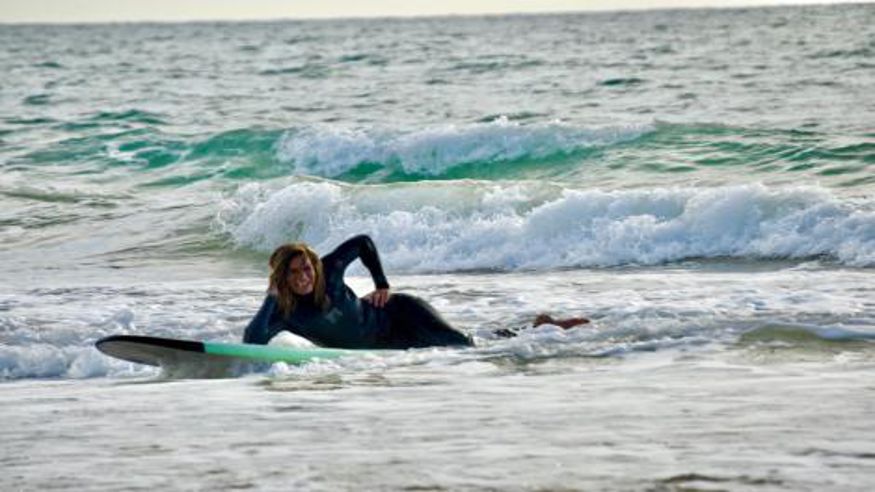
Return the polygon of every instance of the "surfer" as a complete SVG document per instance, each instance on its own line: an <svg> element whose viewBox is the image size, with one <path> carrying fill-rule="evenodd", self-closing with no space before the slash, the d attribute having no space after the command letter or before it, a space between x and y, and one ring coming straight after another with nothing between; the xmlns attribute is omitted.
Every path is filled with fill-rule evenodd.
<svg viewBox="0 0 875 492"><path fill-rule="evenodd" d="M454 328L427 302L417 297L401 293L391 293L374 243L367 235L360 235L347 240L330 253L321 258L305 243L293 243L282 245L273 252L268 263L271 270L268 294L258 312L246 328L243 339L244 343L265 344L280 331L287 330L322 346L344 348L401 349L434 346L473 346L471 338ZM370 272L376 290L360 299L343 281L345 269L358 258ZM567 328L590 322L584 318L557 320L542 314L537 317L533 326L548 323ZM500 336L516 336L512 329L495 332Z"/></svg>

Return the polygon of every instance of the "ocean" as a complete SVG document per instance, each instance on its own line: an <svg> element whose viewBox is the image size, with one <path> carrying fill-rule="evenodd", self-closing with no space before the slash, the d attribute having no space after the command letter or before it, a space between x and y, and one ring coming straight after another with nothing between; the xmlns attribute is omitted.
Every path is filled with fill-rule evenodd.
<svg viewBox="0 0 875 492"><path fill-rule="evenodd" d="M656 490L866 491L875 485L875 97L875 5L464 17L213 23L0 26L0 465L2 490L256 489L261 490ZM98 338L117 333L235 342L265 296L268 254L282 242L305 241L324 254L352 235L372 236L394 290L422 296L478 343L476 349L415 349L397 354L273 367L216 380L169 377L157 369L107 358L92 346ZM592 318L592 325L566 331L549 325L526 329L540 312ZM353 265L348 282L362 296L373 288L364 267ZM521 329L517 338L499 339L491 333L502 328Z"/></svg>

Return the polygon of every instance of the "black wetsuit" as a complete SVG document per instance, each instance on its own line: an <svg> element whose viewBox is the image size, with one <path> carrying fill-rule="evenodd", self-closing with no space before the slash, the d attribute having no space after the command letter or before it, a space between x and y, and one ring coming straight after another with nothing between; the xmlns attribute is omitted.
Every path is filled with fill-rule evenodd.
<svg viewBox="0 0 875 492"><path fill-rule="evenodd" d="M453 328L426 302L416 297L403 294L392 294L384 308L379 308L359 299L342 279L347 266L358 258L370 272L377 288L388 288L389 284L385 276L374 244L368 236L361 235L350 239L322 258L326 289L329 306L324 311L316 305L312 295L296 297L296 307L289 317L284 317L274 296L268 295L258 312L246 328L243 339L244 343L265 344L280 331L286 330L308 339L321 346L344 348L386 348L401 349L419 347L456 345L467 346L472 345L470 338Z"/></svg>

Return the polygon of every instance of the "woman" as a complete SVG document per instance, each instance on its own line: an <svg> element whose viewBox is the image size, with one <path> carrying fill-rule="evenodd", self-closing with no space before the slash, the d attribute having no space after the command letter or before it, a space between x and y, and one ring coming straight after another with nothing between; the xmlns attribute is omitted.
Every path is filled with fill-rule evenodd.
<svg viewBox="0 0 875 492"><path fill-rule="evenodd" d="M321 259L313 250L303 243L294 243L281 246L274 251L269 262L271 269L269 294L255 317L247 327L244 336L244 343L265 344L281 330L288 330L321 346L345 348L389 348L398 349L433 346L472 346L471 338L452 328L426 301L404 294L390 294L388 281L385 276L374 244L368 236L360 235L348 240ZM361 299L344 283L343 276L347 266L358 258L370 272L376 287L375 291Z"/></svg>
<svg viewBox="0 0 875 492"><path fill-rule="evenodd" d="M469 337L453 328L424 300L405 294L391 294L373 241L367 235L359 235L348 240L321 259L310 247L302 243L285 244L276 249L268 261L271 271L269 292L261 308L245 330L243 342L264 345L280 331L287 330L322 346L344 348L359 348L401 349L434 346L470 346L474 344ZM343 276L347 266L359 258L371 274L376 290L361 299L344 283ZM566 327L589 322L582 318L556 320L541 314L534 324L551 323ZM514 336L512 332L503 329L499 335Z"/></svg>

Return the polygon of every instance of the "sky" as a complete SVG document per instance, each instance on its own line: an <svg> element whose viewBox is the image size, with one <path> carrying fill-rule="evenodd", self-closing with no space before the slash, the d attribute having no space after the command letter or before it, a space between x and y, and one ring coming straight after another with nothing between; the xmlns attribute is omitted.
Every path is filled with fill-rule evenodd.
<svg viewBox="0 0 875 492"><path fill-rule="evenodd" d="M36 22L40 23L121 22L156 21L226 20L255 20L311 18L406 16L502 13L562 12L670 8L731 7L761 5L777 5L849 3L845 0L0 0L0 23Z"/></svg>

